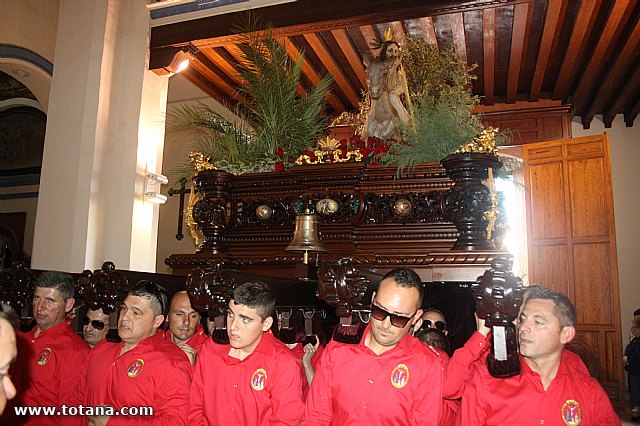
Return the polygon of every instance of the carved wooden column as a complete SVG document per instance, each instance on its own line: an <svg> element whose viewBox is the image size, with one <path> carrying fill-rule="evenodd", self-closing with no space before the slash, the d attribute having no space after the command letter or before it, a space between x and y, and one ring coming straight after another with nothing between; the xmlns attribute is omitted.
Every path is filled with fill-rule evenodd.
<svg viewBox="0 0 640 426"><path fill-rule="evenodd" d="M197 191L202 194L202 199L197 202L193 207L193 219L199 226L204 236L204 240L195 253L201 253L218 254L224 252L225 231L228 224L230 215L229 200L229 196L230 174L220 170L205 170L197 173L193 178Z"/></svg>
<svg viewBox="0 0 640 426"><path fill-rule="evenodd" d="M500 255L493 259L491 268L481 276L477 278L476 283L472 284L472 293L476 303L476 311L479 318L486 320L486 326L492 328L492 344L491 353L487 359L487 366L490 373L495 377L509 377L520 373L520 363L516 338L516 331L513 322L516 318L523 300L524 289L522 280L511 272L514 258L510 255Z"/></svg>
<svg viewBox="0 0 640 426"><path fill-rule="evenodd" d="M449 155L441 162L449 177L455 182L446 198L445 217L453 222L460 234L452 249L453 250L495 250L494 246L487 240L487 229L489 222L486 215L494 207L490 191L482 182L488 177L488 168L496 169L501 167L501 162L496 155L477 152L463 152Z"/></svg>

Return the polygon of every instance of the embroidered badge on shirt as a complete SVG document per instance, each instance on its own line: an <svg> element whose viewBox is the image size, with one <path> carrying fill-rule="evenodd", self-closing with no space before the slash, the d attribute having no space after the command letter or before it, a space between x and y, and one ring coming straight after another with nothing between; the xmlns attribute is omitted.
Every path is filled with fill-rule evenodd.
<svg viewBox="0 0 640 426"><path fill-rule="evenodd" d="M41 366L42 366L48 363L50 359L51 355L52 352L50 348L46 348L41 351L36 360L37 364Z"/></svg>
<svg viewBox="0 0 640 426"><path fill-rule="evenodd" d="M254 372L251 377L251 385L253 389L257 391L261 391L264 389L267 378L267 374L265 370L260 368L255 371Z"/></svg>
<svg viewBox="0 0 640 426"><path fill-rule="evenodd" d="M408 383L409 379L409 371L408 367L404 364L399 364L392 370L390 378L392 385L397 388L403 388Z"/></svg>
<svg viewBox="0 0 640 426"><path fill-rule="evenodd" d="M574 400L567 400L564 404L561 412L563 420L566 425L575 426L579 425L582 420L582 415L580 406L578 402Z"/></svg>
<svg viewBox="0 0 640 426"><path fill-rule="evenodd" d="M127 375L132 378L134 378L140 374L143 369L144 365L144 361L141 359L137 359L134 361L128 366L127 371Z"/></svg>

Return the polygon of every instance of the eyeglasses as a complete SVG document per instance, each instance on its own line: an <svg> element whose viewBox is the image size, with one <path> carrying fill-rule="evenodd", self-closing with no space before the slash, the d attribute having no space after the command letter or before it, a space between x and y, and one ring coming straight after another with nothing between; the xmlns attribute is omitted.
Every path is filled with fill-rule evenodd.
<svg viewBox="0 0 640 426"><path fill-rule="evenodd" d="M425 329L434 328L438 329L440 331L445 331L446 327L445 323L441 321L436 321L432 322L431 320L425 319L421 325L421 329Z"/></svg>
<svg viewBox="0 0 640 426"><path fill-rule="evenodd" d="M374 319L380 321L384 321L388 316L392 325L396 327L401 328L405 327L408 322L412 319L413 315L408 317L396 314L391 313L380 307L372 303L371 306L371 313Z"/></svg>
<svg viewBox="0 0 640 426"><path fill-rule="evenodd" d="M104 329L105 325L106 324L102 321L98 320L91 320L86 316L84 316L81 321L84 326L91 324L91 326L95 329L99 331Z"/></svg>

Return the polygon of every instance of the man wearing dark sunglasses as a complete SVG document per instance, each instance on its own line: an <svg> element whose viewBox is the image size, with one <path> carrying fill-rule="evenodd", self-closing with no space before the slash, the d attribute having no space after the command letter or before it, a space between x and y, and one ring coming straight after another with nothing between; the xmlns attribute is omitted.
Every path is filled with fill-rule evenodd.
<svg viewBox="0 0 640 426"><path fill-rule="evenodd" d="M83 337L91 349L98 343L106 339L107 334L109 330L109 315L105 314L101 308L96 310L89 309L86 316L82 317L81 320L83 327Z"/></svg>
<svg viewBox="0 0 640 426"><path fill-rule="evenodd" d="M327 346L319 363L308 397L303 420L303 425L361 425L372 424L438 425L441 413L442 369L437 355L428 347L409 334L410 328L420 320L422 313L421 307L424 288L419 276L407 267L390 271L384 276L377 291L372 295L370 324L366 329L359 344L349 344L333 341Z"/></svg>
<svg viewBox="0 0 640 426"><path fill-rule="evenodd" d="M165 340L163 336L157 333L164 320L168 300L166 292L162 287L148 281L141 281L130 289L119 310L118 333L123 342L118 343L104 341L97 345L90 351L88 372L86 378L86 405L111 407L115 410L122 410L122 407L153 407L153 417L116 417L115 420L129 419L130 423L174 424L178 425L186 424L186 420L191 372L191 366L186 354L174 344ZM110 418L107 416L90 416L89 425L105 425Z"/></svg>
<svg viewBox="0 0 640 426"><path fill-rule="evenodd" d="M420 329L434 328L441 331L446 335L449 333L446 327L446 320L444 314L440 310L433 308L426 308L422 316L422 323Z"/></svg>

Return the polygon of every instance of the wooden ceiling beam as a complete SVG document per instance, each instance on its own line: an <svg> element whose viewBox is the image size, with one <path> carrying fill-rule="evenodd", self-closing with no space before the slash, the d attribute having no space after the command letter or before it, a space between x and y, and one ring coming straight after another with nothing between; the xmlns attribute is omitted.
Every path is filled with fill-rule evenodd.
<svg viewBox="0 0 640 426"><path fill-rule="evenodd" d="M624 113L624 119L626 127L633 127L633 124L635 119L638 115L640 112L640 97L639 95L636 99L635 105L627 112Z"/></svg>
<svg viewBox="0 0 640 426"><path fill-rule="evenodd" d="M615 54L614 49L620 35L620 29L625 27L637 1L630 2L627 0L619 0L614 3L613 8L609 16L604 29L588 64L582 75L574 94L572 102L578 107L575 110L575 115L580 116L586 112L591 99L594 97L596 88L605 72L604 66L611 55Z"/></svg>
<svg viewBox="0 0 640 426"><path fill-rule="evenodd" d="M607 104L611 103L611 99L615 99L620 93L621 81L624 81L626 75L629 71L628 66L630 58L637 58L640 51L640 20L637 20L634 27L629 34L629 36L625 41L623 48L619 52L613 64L610 68L608 73L600 85L595 97L586 114L582 114L582 121L583 127L588 128L590 123L595 115L606 110Z"/></svg>
<svg viewBox="0 0 640 426"><path fill-rule="evenodd" d="M485 9L483 12L483 61L485 70L484 75L484 97L483 104L488 105L492 105L495 101L495 56L496 26L495 22L496 14L496 9Z"/></svg>
<svg viewBox="0 0 640 426"><path fill-rule="evenodd" d="M367 89L366 75L366 71L363 65L362 59L356 51L353 46L345 29L331 30L331 32L339 45L341 50L353 69L359 81L363 88Z"/></svg>
<svg viewBox="0 0 640 426"><path fill-rule="evenodd" d="M372 58L374 55L373 48L373 44L371 43L375 43L379 41L376 34L375 30L369 25L364 25L366 26L360 26L359 28L361 32L369 47L371 54Z"/></svg>
<svg viewBox="0 0 640 426"><path fill-rule="evenodd" d="M462 12L458 12L450 15L451 24L454 44L454 48L458 57L466 63L468 62L466 44L465 30L464 23L464 17Z"/></svg>
<svg viewBox="0 0 640 426"><path fill-rule="evenodd" d="M217 101L230 110L232 110L237 101L229 97L221 90L217 87L205 76L198 71L191 67L186 68L181 74L195 85Z"/></svg>
<svg viewBox="0 0 640 426"><path fill-rule="evenodd" d="M266 7L249 12L260 16L262 21L273 27L275 36L288 36L299 35L306 32L317 32L340 28L367 25L383 22L424 17L468 10L473 10L529 0L471 0L456 2L445 0L377 0L374 7L370 2L359 0L300 0ZM246 22L249 10L230 13L170 24L152 27L150 47L179 46L193 40L208 40L209 46L218 46L237 42L240 35L232 33L233 29Z"/></svg>
<svg viewBox="0 0 640 426"><path fill-rule="evenodd" d="M357 109L359 105L360 99L358 95L354 91L352 86L330 53L328 52L317 34L310 33L302 35L318 56L333 78L335 83L345 95L351 104L350 107Z"/></svg>
<svg viewBox="0 0 640 426"><path fill-rule="evenodd" d="M235 100L238 102L246 103L246 100L241 96L236 87L235 87L226 80L228 78L224 72L217 67L206 55L199 53L196 61L191 61L189 68L195 68L199 73L207 78L228 97Z"/></svg>
<svg viewBox="0 0 640 426"><path fill-rule="evenodd" d="M424 17L419 19L420 24L425 41L432 45L437 49L439 49L433 21L432 17Z"/></svg>
<svg viewBox="0 0 640 426"><path fill-rule="evenodd" d="M523 65L523 55L526 49L526 42L525 35L527 32L527 26L529 11L529 4L523 3L515 6L514 15L509 64L509 72L508 77L506 103L510 104L516 102L517 98L517 92L521 69Z"/></svg>
<svg viewBox="0 0 640 426"><path fill-rule="evenodd" d="M576 78L576 73L580 64L580 58L585 47L588 36L593 27L601 4L601 0L584 0L580 2L580 7L575 22L567 50L554 88L552 94L552 99L562 100L566 100L569 95L572 91L572 85Z"/></svg>
<svg viewBox="0 0 640 426"><path fill-rule="evenodd" d="M562 0L549 0L546 14L544 27L538 57L530 90L529 101L539 101L541 90L549 59L552 48L556 39L557 32L566 12L566 3Z"/></svg>
<svg viewBox="0 0 640 426"><path fill-rule="evenodd" d="M303 74L314 86L318 84L321 79L319 74L306 59L303 59L302 66L302 70ZM300 50L288 39L278 39L285 47L290 57L295 61L299 60L302 54ZM334 110L339 113L345 110L345 106L333 93L329 92L327 100Z"/></svg>
<svg viewBox="0 0 640 426"><path fill-rule="evenodd" d="M640 96L640 64L637 64L635 69L631 78L626 80L624 85L620 91L620 93L611 107L603 115L603 120L605 127L609 128L618 113L624 113L628 108L631 112L634 107L624 108L631 103L637 103ZM625 115L625 122L627 122L627 115ZM633 122L634 116L631 122Z"/></svg>

